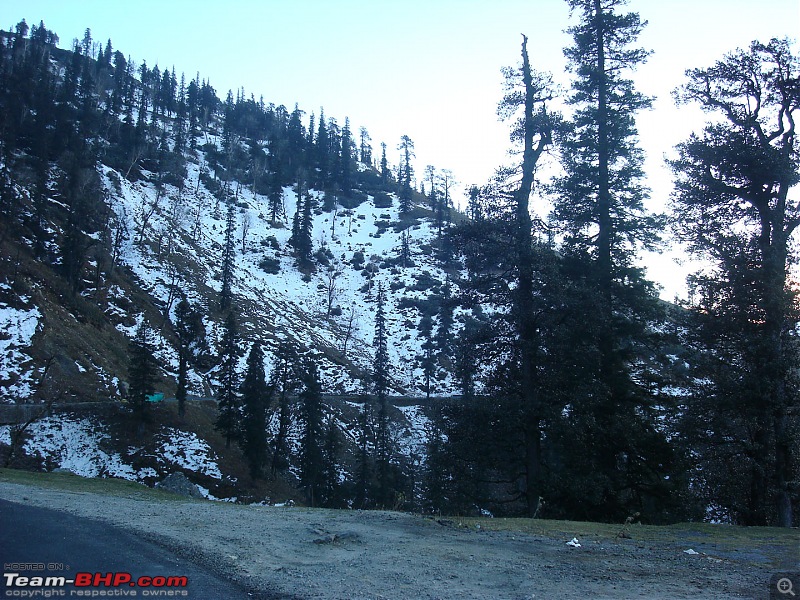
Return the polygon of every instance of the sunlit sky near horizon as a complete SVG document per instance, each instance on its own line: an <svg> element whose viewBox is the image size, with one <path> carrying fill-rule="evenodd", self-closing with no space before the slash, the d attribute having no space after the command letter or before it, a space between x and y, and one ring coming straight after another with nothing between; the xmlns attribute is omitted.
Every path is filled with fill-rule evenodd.
<svg viewBox="0 0 800 600"><path fill-rule="evenodd" d="M222 99L230 88L292 109L296 102L305 113L334 117L341 126L347 116L355 133L361 125L368 129L377 156L384 141L390 163L399 161L397 143L406 134L416 143L416 171L420 176L428 164L451 171L464 187L488 181L496 167L508 162L508 127L497 119L496 107L502 93L501 67L519 63L521 34L527 34L533 68L553 73L555 81L567 89L570 82L562 49L572 41L565 29L576 22L564 0L371 0L184 0L121 2L114 0L0 0L0 28L10 29L24 17L29 25L43 23L60 36L60 47L67 48L90 27L94 40L104 45L108 41L136 63L165 68L209 80ZM633 75L640 92L657 97L653 109L639 116L638 122L654 210L663 210L671 189L671 177L663 162L676 144L702 126L702 114L689 107L676 107L670 93L681 84L687 68L708 66L731 50L774 37L800 38L800 1L784 0L631 0L627 7L649 22L637 44L654 52L647 63ZM663 285L665 298L681 292L682 273L667 255L647 258L649 276Z"/></svg>

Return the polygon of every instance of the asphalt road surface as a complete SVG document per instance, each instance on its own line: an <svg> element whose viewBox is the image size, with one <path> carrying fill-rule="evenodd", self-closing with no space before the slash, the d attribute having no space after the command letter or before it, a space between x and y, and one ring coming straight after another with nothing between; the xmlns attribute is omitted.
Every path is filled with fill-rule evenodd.
<svg viewBox="0 0 800 600"><path fill-rule="evenodd" d="M61 512L0 500L0 557L3 567L0 595L4 598L83 597L188 598L192 600L210 600L274 598L257 592L249 592L190 561L176 556L167 549L122 530L103 523ZM64 577L67 581L74 579L77 584L47 585L46 577ZM184 576L188 585L182 586Z"/></svg>

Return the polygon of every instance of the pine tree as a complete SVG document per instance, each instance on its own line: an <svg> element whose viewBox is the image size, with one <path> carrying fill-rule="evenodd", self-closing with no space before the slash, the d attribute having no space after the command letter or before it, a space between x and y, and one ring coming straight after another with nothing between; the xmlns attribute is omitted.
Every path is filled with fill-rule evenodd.
<svg viewBox="0 0 800 600"><path fill-rule="evenodd" d="M267 420L267 409L269 402L269 397L264 366L264 355L258 343L253 343L247 359L247 368L241 389L241 396L243 409L242 418L242 446L244 454L249 466L252 479L259 478L267 461L267 453L268 447L266 434Z"/></svg>
<svg viewBox="0 0 800 600"><path fill-rule="evenodd" d="M382 153L381 157L380 168L381 180L384 185L388 183L390 179L391 175L387 160L386 151L387 145L383 142L381 143Z"/></svg>
<svg viewBox="0 0 800 600"><path fill-rule="evenodd" d="M301 442L301 483L305 491L307 501L310 506L316 506L323 500L324 480L322 403L318 369L315 363L309 360L303 366L304 373L303 382L304 389L301 395L301 400L303 423L303 432Z"/></svg>
<svg viewBox="0 0 800 600"><path fill-rule="evenodd" d="M186 102L186 92L185 75L182 73L180 85L178 92L176 111L176 116L173 127L174 143L174 152L179 156L184 153L186 146L187 109Z"/></svg>
<svg viewBox="0 0 800 600"><path fill-rule="evenodd" d="M279 472L289 467L289 428L291 424L291 414L290 397L296 393L298 386L298 379L295 373L295 369L298 365L299 359L296 353L291 349L289 345L284 342L279 346L275 359L275 366L269 384L272 396L277 396L278 402L278 430L273 440L272 447L272 454L271 473L273 477Z"/></svg>
<svg viewBox="0 0 800 600"><path fill-rule="evenodd" d="M537 276L537 262L532 241L532 223L529 204L534 185L534 177L539 159L552 142L553 117L547 113L547 101L551 93L550 77L535 72L531 67L527 50L527 38L523 36L522 51L522 69L516 73L509 72L509 85L522 77L522 94L510 90L501 107L509 115L521 109L520 130L512 132L512 138L517 134L523 145L523 155L519 185L513 192L511 234L516 276L516 288L512 295L512 320L516 341L517 361L521 426L525 432L523 449L524 481L528 515L532 517L542 484L542 425L547 413L546 400L536 374L540 371L539 360L544 345L537 322L537 312L535 288Z"/></svg>
<svg viewBox="0 0 800 600"><path fill-rule="evenodd" d="M439 200L438 196L436 168L432 165L427 165L425 169L425 179L428 183L428 198L431 211L436 215L437 213L437 204Z"/></svg>
<svg viewBox="0 0 800 600"><path fill-rule="evenodd" d="M335 507L339 504L340 496L339 487L340 489L338 459L341 443L339 430L336 424L335 418L332 414L328 419L325 429L325 434L322 452L322 461L323 501L325 506L330 507Z"/></svg>
<svg viewBox="0 0 800 600"><path fill-rule="evenodd" d="M419 333L423 341L421 345L422 355L418 358L423 372L423 383L427 400L431 398L431 394L434 390L433 379L436 373L435 345L434 340L432 315L427 311L423 313L419 326Z"/></svg>
<svg viewBox="0 0 800 600"><path fill-rule="evenodd" d="M175 308L175 330L179 341L178 354L179 363L176 395L180 417L185 415L185 405L188 389L188 371L189 361L198 357L203 351L207 350L206 333L201 314L193 308L186 297L184 296Z"/></svg>
<svg viewBox="0 0 800 600"><path fill-rule="evenodd" d="M307 194L304 202L302 216L299 221L299 228L296 247L298 256L298 265L301 270L308 270L311 266L311 258L313 247L312 237L313 223L313 216L312 209L313 199L310 194Z"/></svg>
<svg viewBox="0 0 800 600"><path fill-rule="evenodd" d="M385 294L382 286L379 282L376 302L375 331L373 340L374 354L372 374L373 384L373 392L376 398L378 411L377 416L376 441L376 458L378 486L377 498L379 503L384 506L388 506L391 502L392 489L390 460L392 455L391 439L389 427L388 401L389 379L389 373L388 336L386 327L385 308Z"/></svg>
<svg viewBox="0 0 800 600"><path fill-rule="evenodd" d="M280 221L283 221L286 217L283 199L283 176L281 162L274 153L270 153L270 171L267 195L268 197L268 208L271 222L276 224Z"/></svg>
<svg viewBox="0 0 800 600"><path fill-rule="evenodd" d="M366 128L362 126L359 130L360 138L359 153L359 159L361 163L369 167L372 166L372 148L369 143L371 139Z"/></svg>
<svg viewBox="0 0 800 600"><path fill-rule="evenodd" d="M443 169L439 177L442 191L442 199L439 203L436 217L438 226L438 234L441 239L442 235L442 229L450 226L452 220L451 209L453 205L451 194L451 190L457 183L453 176L452 170L447 169Z"/></svg>
<svg viewBox="0 0 800 600"><path fill-rule="evenodd" d="M382 283L379 283L376 300L375 329L373 341L374 355L372 372L373 388L373 392L379 400L386 398L388 392L389 378L389 366L388 343L385 312L385 293L383 289Z"/></svg>
<svg viewBox="0 0 800 600"><path fill-rule="evenodd" d="M105 47L105 51L103 55L104 61L103 59L103 64L105 68L111 68L111 61L113 53L113 48L112 43L110 38L109 38Z"/></svg>
<svg viewBox="0 0 800 600"><path fill-rule="evenodd" d="M295 190L296 198L295 211L293 217L291 234L288 243L291 246L296 250L298 250L300 242L300 235L302 222L303 204L303 186L302 181L298 180Z"/></svg>
<svg viewBox="0 0 800 600"><path fill-rule="evenodd" d="M370 442L373 436L371 417L371 403L368 395L364 394L361 410L359 414L358 429L358 457L356 487L354 497L354 508L367 509L371 504L373 499L371 494L373 470L372 456L370 454Z"/></svg>
<svg viewBox="0 0 800 600"><path fill-rule="evenodd" d="M459 390L464 400L468 401L474 397L476 376L475 364L477 364L476 333L479 327L477 320L471 316L463 316L463 325L459 331L457 343L455 343L454 372L459 384Z"/></svg>
<svg viewBox="0 0 800 600"><path fill-rule="evenodd" d="M324 110L321 109L315 147L316 166L319 174L319 185L324 189L328 183L330 166L330 142L327 124L325 119Z"/></svg>
<svg viewBox="0 0 800 600"><path fill-rule="evenodd" d="M453 334L455 302L452 296L452 286L449 278L443 287L439 308L439 315L438 326L436 336L436 342L437 352L441 360L449 360L453 353Z"/></svg>
<svg viewBox="0 0 800 600"><path fill-rule="evenodd" d="M139 422L140 431L147 417L147 398L154 393L157 377L157 365L153 355L154 351L152 337L152 331L143 320L138 327L135 336L130 342L129 359L129 391L130 403L133 408L134 415Z"/></svg>
<svg viewBox="0 0 800 600"><path fill-rule="evenodd" d="M231 441L239 438L241 421L241 406L239 392L239 377L238 370L239 350L238 346L239 338L237 322L233 312L229 312L225 320L222 338L219 353L219 374L220 390L218 396L218 408L219 412L216 424L216 429L225 435L226 447L230 447Z"/></svg>
<svg viewBox="0 0 800 600"><path fill-rule="evenodd" d="M413 265L411 257L411 249L410 245L411 241L411 234L408 228L401 232L401 245L398 257L400 263L405 269Z"/></svg>
<svg viewBox="0 0 800 600"><path fill-rule="evenodd" d="M199 124L199 100L200 90L199 76L189 82L187 89L186 97L188 117L188 130L187 132L189 147L192 152L196 151L197 147L197 139Z"/></svg>
<svg viewBox="0 0 800 600"><path fill-rule="evenodd" d="M549 347L548 335L556 310L564 311L563 301L552 294L549 285L554 276L549 265L550 257L534 244L530 200L539 159L552 142L552 132L557 120L546 106L553 93L550 77L532 70L527 51L527 38L523 35L521 67L506 70L506 93L497 111L506 119L513 119L512 140L521 146L522 163L513 168L501 170L490 184L473 194L475 203L486 206L482 218L467 222L453 229L448 236L463 257L470 279L462 283L472 306L487 304L508 307L479 327L472 318L462 332L455 364L466 400L461 411L448 405L439 426L448 441L439 458L459 457L451 472L467 478L457 495L459 504L469 494L507 495L504 500L508 510L524 511L531 516L545 485L546 464L543 449L544 431L561 397L551 389L550 378L555 376L545 366L559 355ZM439 344L444 350L450 342L452 315L449 299L442 300ZM490 401L474 396L474 365L485 362L489 368L483 383ZM483 419L484 429L480 431L481 446L467 438L477 435L473 419ZM508 488L504 491L489 489L501 482Z"/></svg>
<svg viewBox="0 0 800 600"><path fill-rule="evenodd" d="M698 477L708 495L703 500L724 510L723 516L748 525L776 524L787 528L798 522L793 510L798 500L796 481L800 480L798 398L800 300L797 288L791 286L789 272L799 264L796 254L791 251L792 239L800 226L800 202L790 194L800 180L800 157L794 126L800 114L799 61L786 40L772 40L767 44L754 42L748 50L736 50L710 68L689 70L687 83L680 91L680 100L696 103L719 117L678 146L679 158L670 163L676 175L674 229L696 255L711 265L692 279L695 292L686 329L688 345L702 350L692 361L696 385L689 411L692 450L700 452Z"/></svg>
<svg viewBox="0 0 800 600"><path fill-rule="evenodd" d="M235 232L236 224L236 219L235 204L232 199L228 199L228 203L226 223L225 238L223 250L222 263L220 301L220 311L225 312L231 308L233 297L233 293L232 289L234 274L236 254Z"/></svg>
<svg viewBox="0 0 800 600"><path fill-rule="evenodd" d="M295 171L305 165L306 159L306 138L302 123L302 119L304 112L296 104L294 109L291 114L287 128L286 135L287 150L290 157L290 169Z"/></svg>
<svg viewBox="0 0 800 600"><path fill-rule="evenodd" d="M414 154L414 142L406 135L402 135L398 149L402 151L401 164L401 168L399 180L400 187L399 208L402 215L407 214L411 211L412 205L412 188L413 168L411 164L411 159Z"/></svg>
<svg viewBox="0 0 800 600"><path fill-rule="evenodd" d="M341 190L346 194L353 187L353 159L352 155L353 145L349 118L346 118L344 128L342 129L341 148L340 170L339 182Z"/></svg>
<svg viewBox="0 0 800 600"><path fill-rule="evenodd" d="M648 213L642 205L649 193L643 182L643 152L639 149L635 120L636 112L651 107L651 100L637 91L626 75L647 59L648 51L632 47L644 26L637 13L619 14L615 10L625 4L625 0L568 0L571 9L579 15L580 22L569 29L575 44L564 51L575 77L568 103L574 107L574 116L562 129L559 136L560 154L565 174L554 181L557 194L555 214L567 233L563 251L584 264L585 275L594 292L591 339L600 360L585 366L587 376L594 378L595 391L581 400L581 405L575 408L583 435L590 445L575 456L575 466L595 478L597 489L593 494L609 517L621 518L636 509L641 495L663 484L672 457L660 454L665 445L648 417L657 400L644 383L656 375L647 372L647 358L657 344L651 324L662 318L655 290L634 263L637 250L654 246L664 220Z"/></svg>

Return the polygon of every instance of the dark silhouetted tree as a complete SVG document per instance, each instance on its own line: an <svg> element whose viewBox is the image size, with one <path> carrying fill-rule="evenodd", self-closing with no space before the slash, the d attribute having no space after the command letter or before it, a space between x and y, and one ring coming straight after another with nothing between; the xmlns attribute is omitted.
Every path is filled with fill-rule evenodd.
<svg viewBox="0 0 800 600"><path fill-rule="evenodd" d="M178 356L179 362L176 396L180 416L185 415L185 405L188 389L188 369L190 362L199 359L201 354L208 350L205 327L200 313L192 307L185 295L175 308L175 329L178 339Z"/></svg>
<svg viewBox="0 0 800 600"><path fill-rule="evenodd" d="M259 343L253 343L247 359L247 368L241 389L241 398L243 410L241 432L241 445L253 479L260 477L267 462L267 411L270 398L267 386L264 365L264 355Z"/></svg>
<svg viewBox="0 0 800 600"><path fill-rule="evenodd" d="M303 371L302 383L304 388L300 395L302 411L303 429L301 444L301 473L300 480L306 495L306 500L310 506L317 506L324 498L325 479L324 474L323 445L324 441L323 420L323 411L318 370L314 362L307 360L302 367Z"/></svg>
<svg viewBox="0 0 800 600"><path fill-rule="evenodd" d="M575 477L593 477L591 501L610 518L622 518L641 509L642 497L666 482L673 464L663 433L654 428L654 408L666 400L658 397L652 357L659 344L656 333L663 315L654 286L644 278L642 269L634 265L637 251L654 248L665 220L647 212L643 205L650 192L643 183L643 153L639 147L634 116L651 105L651 100L636 90L628 75L647 59L649 52L633 46L645 25L637 13L618 13L625 0L567 0L580 22L569 29L575 43L564 51L575 76L568 102L574 109L573 117L560 129L558 142L564 174L555 179L555 216L565 231L564 252L583 264L587 283L594 291L593 310L586 314L591 331L587 340L596 348L598 361L586 365L585 375L594 381L594 390L575 405L574 427L590 444L574 458Z"/></svg>
<svg viewBox="0 0 800 600"><path fill-rule="evenodd" d="M233 312L229 312L225 320L219 352L219 379L220 387L217 400L219 412L215 427L225 436L226 447L230 447L231 441L238 439L240 434L241 418L241 405L239 393L239 385L238 361L240 355L238 326Z"/></svg>
<svg viewBox="0 0 800 600"><path fill-rule="evenodd" d="M148 325L143 321L138 327L135 336L130 342L129 357L129 398L135 417L139 421L140 431L147 417L147 398L155 392L158 370L157 364L153 355L154 351L153 334Z"/></svg>
<svg viewBox="0 0 800 600"><path fill-rule="evenodd" d="M401 214L406 214L410 212L412 206L413 188L412 190L413 168L411 164L411 159L414 155L414 143L407 135L403 135L398 148L401 152L401 160L399 180L400 191L399 192L399 206Z"/></svg>
<svg viewBox="0 0 800 600"><path fill-rule="evenodd" d="M686 333L688 344L701 352L693 361L695 386L689 412L692 449L700 453L697 476L706 502L720 508L720 517L749 525L797 526L800 437L799 343L800 309L797 286L792 286L790 273L799 263L792 246L800 221L800 206L795 189L800 180L800 155L796 135L796 122L800 114L799 61L787 41L774 39L767 44L753 42L749 49L731 52L710 68L692 69L678 95L682 101L697 103L716 118L678 147L679 157L670 163L676 175L673 216L677 234L688 243L691 252L711 264L692 278L694 290Z"/></svg>
<svg viewBox="0 0 800 600"><path fill-rule="evenodd" d="M235 236L236 220L235 203L232 199L228 199L225 236L222 259L220 302L220 309L223 313L231 308L233 297L233 292L232 290L234 275L236 255L236 245Z"/></svg>

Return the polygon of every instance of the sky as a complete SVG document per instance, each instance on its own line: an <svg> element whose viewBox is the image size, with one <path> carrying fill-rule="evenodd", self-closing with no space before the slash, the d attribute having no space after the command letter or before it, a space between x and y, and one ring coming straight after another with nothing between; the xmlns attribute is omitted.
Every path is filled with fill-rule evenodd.
<svg viewBox="0 0 800 600"><path fill-rule="evenodd" d="M415 169L420 176L427 165L450 170L462 189L486 182L498 166L509 163L508 127L497 119L496 106L502 95L502 67L520 63L521 34L527 35L532 67L553 73L554 80L567 90L571 82L562 50L572 42L565 29L576 22L564 0L201 0L140 0L131 3L112 0L0 0L0 28L10 29L24 17L29 25L43 23L60 36L60 47L67 48L89 28L94 40L104 45L108 41L136 63L165 68L209 80L222 99L229 89L292 109L334 117L341 126L348 116L354 133L363 125L369 131L376 157L385 141L390 164L399 162L398 142L407 134L415 143ZM632 76L641 92L656 97L653 108L637 118L652 196L648 208L663 212L671 190L671 176L663 161L675 145L703 126L703 116L695 107L676 107L671 95L689 68L710 66L727 52L775 37L800 38L800 1L786 0L631 0L626 8L649 22L637 44L654 53ZM676 251L646 258L649 276L664 286L663 297L683 295L682 281L688 267L675 265Z"/></svg>

